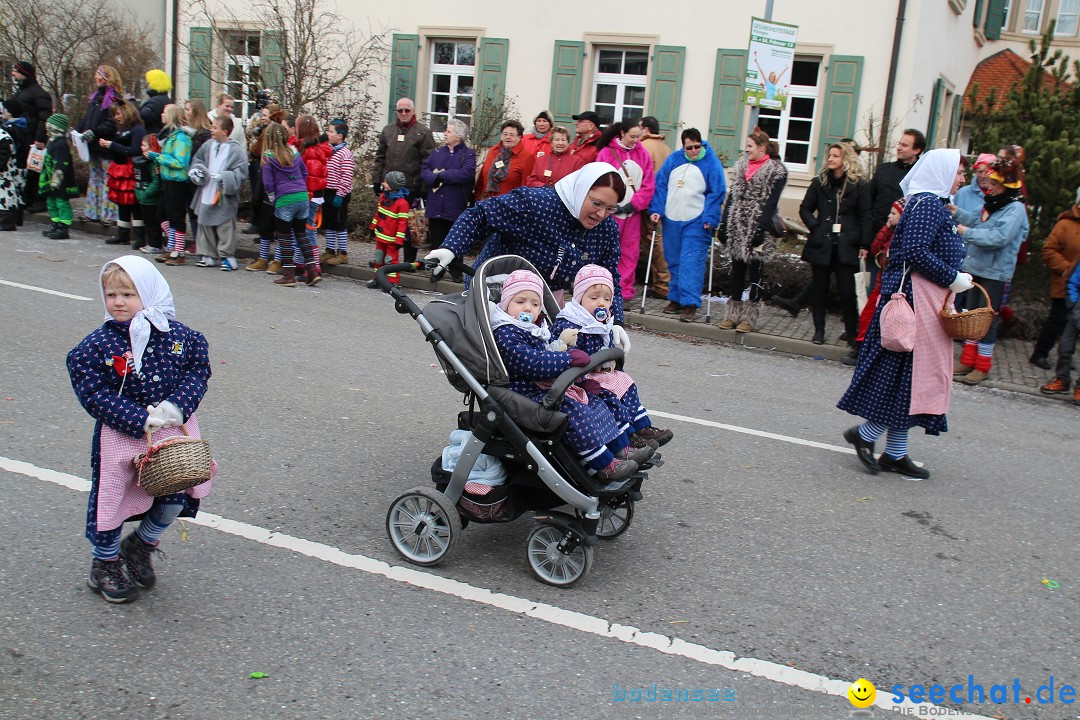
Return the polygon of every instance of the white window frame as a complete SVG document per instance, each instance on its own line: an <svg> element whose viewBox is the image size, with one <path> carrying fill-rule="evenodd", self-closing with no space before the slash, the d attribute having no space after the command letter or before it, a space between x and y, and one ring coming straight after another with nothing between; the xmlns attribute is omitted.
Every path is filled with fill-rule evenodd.
<svg viewBox="0 0 1080 720"><path fill-rule="evenodd" d="M1025 0L1024 11L1023 17L1018 19L1022 26L1020 29L1022 33L1027 34L1036 35L1041 34L1044 17L1046 0ZM1036 15L1035 30L1028 29L1028 15ZM1033 10L1034 5L1037 9Z"/></svg>
<svg viewBox="0 0 1080 720"><path fill-rule="evenodd" d="M445 38L430 38L430 60L428 70L427 106L428 124L432 126L433 132L441 141L443 130L435 130L435 118L445 116L447 122L453 119L461 118L471 128L476 99L477 61L480 52L476 38ZM442 64L436 63L436 45L449 43L455 45L455 61L457 57L457 45L471 45L474 49L474 65ZM439 75L450 76L450 85L448 93L436 91L435 77ZM447 113L435 112L435 95L448 95ZM470 113L460 115L456 112L458 98L469 96ZM472 89L470 93L459 93L459 82L462 77L472 77Z"/></svg>
<svg viewBox="0 0 1080 720"><path fill-rule="evenodd" d="M234 99L233 117L245 122L249 116L249 112L254 110L256 100L255 95L261 87L261 70L256 80L252 80L252 69L261 69L261 55L233 55L226 46L225 51L225 70L223 86L223 92ZM237 29L227 31L227 36L240 35L245 36L245 50L247 47L246 40L250 35L259 38L259 48L261 53L263 39L261 33L256 30L249 30ZM234 65L241 68L241 80L231 80L231 69Z"/></svg>
<svg viewBox="0 0 1080 720"><path fill-rule="evenodd" d="M790 122L791 99L795 98L812 99L814 103L813 111L808 119L810 123L810 131L808 140L790 141L795 144L807 146L807 163L784 162L789 172L813 172L815 136L818 126L818 116L821 110L820 102L821 98L822 69L824 65L825 58L821 56L795 56L795 62L816 62L818 66L818 82L817 86L791 85L787 87L788 106L780 113L777 137L770 138L778 144L780 157L785 158L788 142L787 135ZM761 108L758 116L775 117L773 110ZM799 121L805 120L800 116Z"/></svg>
<svg viewBox="0 0 1080 720"><path fill-rule="evenodd" d="M641 108L640 118L646 114L645 94L648 90L648 84L650 61L650 48L641 46L597 45L594 49L593 77L590 108L595 109L598 103L597 96L599 85L615 85L616 91L612 122L621 121L625 115L627 107ZM600 57L602 51L614 51L622 53L621 67L625 68L626 52L644 53L646 60L645 75L630 75L623 73L604 73L600 71ZM626 91L628 87L642 88L642 105L626 105ZM612 103L601 103L606 106Z"/></svg>
<svg viewBox="0 0 1080 720"><path fill-rule="evenodd" d="M1012 0L1005 0L1003 11L1003 18L1002 29L1006 32L1009 28L1009 22L1012 6ZM989 5L987 5L987 14L989 11Z"/></svg>
<svg viewBox="0 0 1080 720"><path fill-rule="evenodd" d="M1077 30L1080 25L1080 0L1059 0L1055 28L1055 37L1075 37L1077 34ZM1071 18L1072 27L1071 32L1065 33L1061 32L1061 25L1063 16ZM1073 2L1072 12L1064 13L1064 7L1067 2Z"/></svg>

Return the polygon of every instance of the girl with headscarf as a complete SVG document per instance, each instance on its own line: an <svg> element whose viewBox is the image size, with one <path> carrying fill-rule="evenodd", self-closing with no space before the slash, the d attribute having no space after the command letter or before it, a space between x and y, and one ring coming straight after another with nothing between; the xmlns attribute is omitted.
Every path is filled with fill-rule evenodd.
<svg viewBox="0 0 1080 720"><path fill-rule="evenodd" d="M965 247L945 206L964 179L961 155L956 149L939 149L925 153L900 183L907 201L890 247L890 259L881 279L881 298L860 350L852 381L836 407L866 419L864 423L844 431L843 438L854 446L858 458L873 475L884 469L914 478L929 478L929 470L911 461L907 446L908 430L921 425L928 434L936 435L947 430L946 416L951 392L952 343L937 317L948 292L960 293L972 287L971 275L961 271ZM880 313L893 293L903 292L915 314L917 331L912 352L895 352L881 346ZM885 451L875 458L875 441L887 434Z"/></svg>
<svg viewBox="0 0 1080 720"><path fill-rule="evenodd" d="M103 65L97 68L94 75L96 86L94 92L89 96L87 110L79 124L75 129L89 145L89 175L84 213L85 219L110 224L116 223L118 216L118 207L108 199L107 176L111 160L110 152L102 147L96 140L113 138L117 131L111 109L115 103L122 102L124 94L119 73L113 66Z"/></svg>
<svg viewBox="0 0 1080 720"><path fill-rule="evenodd" d="M84 409L96 420L91 449L91 484L86 520L86 536L91 543L93 558L88 585L111 603L128 602L137 598L139 585L148 590L156 581L150 558L165 530L178 516L195 517L200 499L210 493L211 481L178 493L154 498L137 484L133 457L146 453L150 434L158 441L185 433L200 438L198 422L194 414L204 396L211 373L207 341L202 334L176 321L173 299L168 283L147 258L127 255L106 263L98 276L106 321L68 353L67 366L73 388ZM137 529L121 541L123 522L140 519Z"/></svg>
<svg viewBox="0 0 1080 720"><path fill-rule="evenodd" d="M476 268L489 258L506 254L519 255L530 261L544 277L549 286L558 293L570 288L579 269L586 264L600 265L611 272L615 283L619 283L618 264L620 253L619 228L613 217L625 193L625 185L614 168L606 163L590 163L551 186L536 188L521 187L466 209L458 218L442 246L428 254L425 260L439 263L434 272L437 276L456 258L462 258L477 245L483 246L475 263ZM613 333L614 342L626 353L629 349L629 340L621 325L623 321L622 295L617 293L612 308L616 326Z"/></svg>

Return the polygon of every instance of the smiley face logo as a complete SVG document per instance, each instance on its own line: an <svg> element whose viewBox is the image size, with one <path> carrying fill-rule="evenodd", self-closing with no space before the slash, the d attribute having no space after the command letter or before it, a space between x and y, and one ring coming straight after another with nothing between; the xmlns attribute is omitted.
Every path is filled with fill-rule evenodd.
<svg viewBox="0 0 1080 720"><path fill-rule="evenodd" d="M873 684L861 677L848 688L848 697L853 706L857 708L866 708L870 706L874 703L876 696L876 689Z"/></svg>

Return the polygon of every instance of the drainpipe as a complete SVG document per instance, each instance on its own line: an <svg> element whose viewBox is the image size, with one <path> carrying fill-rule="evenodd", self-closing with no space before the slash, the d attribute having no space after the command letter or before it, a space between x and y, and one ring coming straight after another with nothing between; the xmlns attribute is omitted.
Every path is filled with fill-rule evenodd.
<svg viewBox="0 0 1080 720"><path fill-rule="evenodd" d="M174 98L175 96L175 88L178 78L178 65L179 11L179 0L172 0L172 19L171 62L171 75L174 85ZM165 0L167 4L169 0Z"/></svg>
<svg viewBox="0 0 1080 720"><path fill-rule="evenodd" d="M891 110L901 44L903 25L905 18L907 0L899 0L898 8L894 32L893 44L884 103L878 154L878 165L883 161L887 148L885 147L888 137L891 121Z"/></svg>

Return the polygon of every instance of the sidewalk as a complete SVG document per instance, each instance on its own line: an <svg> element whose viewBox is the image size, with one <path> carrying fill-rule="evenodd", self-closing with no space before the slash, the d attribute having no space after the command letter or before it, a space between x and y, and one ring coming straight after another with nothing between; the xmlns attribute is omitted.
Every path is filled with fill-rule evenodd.
<svg viewBox="0 0 1080 720"><path fill-rule="evenodd" d="M809 311L804 311L794 319L785 311L767 304L761 312L759 328L745 334L716 327L724 315L724 305L713 303L707 323L704 305L693 323L684 323L661 312L667 299L648 297L641 312L641 300L638 294L624 309L627 323L651 331L693 337L839 362L848 352L847 345L838 339L844 327L839 315L830 315L827 320L826 343L819 346L810 342L814 330ZM981 386L1045 397L1039 393L1039 387L1053 377L1052 371L1045 371L1027 362L1033 350L1033 342L1009 338L998 341L995 351L994 366L989 377ZM349 264L324 268L325 273L368 282L375 274L367 265L374 252L374 244L354 241L350 245ZM427 275L401 274L401 285L405 288L443 293L459 292L462 285L446 280L432 283ZM239 235L237 254L238 258L255 258L258 253L257 237ZM76 220L71 229L98 235L115 234L116 228ZM48 224L45 214L27 215L29 221ZM1071 399L1071 394L1046 399ZM955 352L958 359L961 347L957 343Z"/></svg>

